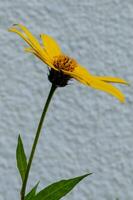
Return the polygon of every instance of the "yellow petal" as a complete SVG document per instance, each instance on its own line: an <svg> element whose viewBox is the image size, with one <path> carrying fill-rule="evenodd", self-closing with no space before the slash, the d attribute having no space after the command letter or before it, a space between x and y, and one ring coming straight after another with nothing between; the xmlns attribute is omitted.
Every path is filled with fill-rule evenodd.
<svg viewBox="0 0 133 200"><path fill-rule="evenodd" d="M24 50L25 52L34 53L34 49L29 47L28 47L24 48Z"/></svg>
<svg viewBox="0 0 133 200"><path fill-rule="evenodd" d="M22 25L18 24L13 25L11 28L7 29L11 32L15 32L16 33L24 39L34 50L39 52L40 54L44 54L44 50L43 49L35 37L31 34L27 28Z"/></svg>
<svg viewBox="0 0 133 200"><path fill-rule="evenodd" d="M47 56L47 52L44 50L43 49L43 54L37 51L32 48L28 47L24 48L25 53L26 52L35 53L35 52L41 56L39 57L41 57L45 60L50 60L48 54Z"/></svg>
<svg viewBox="0 0 133 200"><path fill-rule="evenodd" d="M42 50L40 43L38 41L26 27L20 24L15 24L17 25L12 26L18 28L22 31L23 31L23 32L27 37L32 44L37 48L40 50Z"/></svg>
<svg viewBox="0 0 133 200"><path fill-rule="evenodd" d="M61 54L61 50L59 46L55 40L51 37L45 34L41 34L40 36L42 40L45 50L48 52L49 56L53 57L52 58Z"/></svg>
<svg viewBox="0 0 133 200"><path fill-rule="evenodd" d="M87 85L95 89L101 90L109 94L110 94L115 97L122 103L126 102L125 101L125 98L123 94L120 90L113 86L108 83L106 83L97 79L92 77L92 79L89 78L87 82L87 80L82 80L80 79L79 81L86 85Z"/></svg>
<svg viewBox="0 0 133 200"><path fill-rule="evenodd" d="M14 32L16 33L26 41L31 47L32 48L28 48L24 49L28 52L29 52L33 53L47 64L50 63L51 66L52 62L52 61L47 53L39 43L35 37L29 32L27 28L21 25L15 25L9 29L9 31ZM15 27L19 27L23 32L22 32L16 29L18 28ZM36 51L36 55L35 53Z"/></svg>
<svg viewBox="0 0 133 200"><path fill-rule="evenodd" d="M76 78L76 77L82 80L87 79L89 79L89 77L93 77L92 76L88 70L82 66L81 65L77 65L79 66L75 67L74 71L70 72L72 71L61 70L66 74L69 75L74 78Z"/></svg>
<svg viewBox="0 0 133 200"><path fill-rule="evenodd" d="M13 27L12 27L8 29L10 32L15 32L16 33L21 37L33 48L34 48L34 46L30 41L28 38L15 28Z"/></svg>
<svg viewBox="0 0 133 200"><path fill-rule="evenodd" d="M117 83L126 84L128 85L128 82L120 78L115 77L101 76L93 76L99 80L101 80L107 82Z"/></svg>
<svg viewBox="0 0 133 200"><path fill-rule="evenodd" d="M92 76L93 77L88 77L88 81L87 79L82 80L84 79L80 79L77 77L74 78L76 79L82 83L95 89L101 90L109 94L110 94L115 97L121 102L123 103L125 102L125 98L122 92L118 89L110 84L106 83L103 81L99 80L96 78Z"/></svg>
<svg viewBox="0 0 133 200"><path fill-rule="evenodd" d="M110 94L116 97L119 101L123 103L125 102L125 98L121 91L115 87L109 84L99 80L95 78L92 78L91 82L89 84L91 87L96 89L101 90Z"/></svg>
<svg viewBox="0 0 133 200"><path fill-rule="evenodd" d="M24 49L26 53L27 52L32 53L46 64L50 67L57 71L57 70L49 60L50 59L43 58L45 57L40 56L40 54L39 54L31 48L26 48Z"/></svg>
<svg viewBox="0 0 133 200"><path fill-rule="evenodd" d="M115 87L110 84L107 83L103 81L99 80L99 77L94 76L89 73L84 67L80 66L76 67L78 68L75 68L74 72L63 72L69 75L77 80L82 83L95 89L101 90L116 97L119 101L123 103L125 100L125 98L121 91ZM122 79L121 82L123 82ZM120 78L119 81L120 83ZM113 80L114 82L114 79Z"/></svg>

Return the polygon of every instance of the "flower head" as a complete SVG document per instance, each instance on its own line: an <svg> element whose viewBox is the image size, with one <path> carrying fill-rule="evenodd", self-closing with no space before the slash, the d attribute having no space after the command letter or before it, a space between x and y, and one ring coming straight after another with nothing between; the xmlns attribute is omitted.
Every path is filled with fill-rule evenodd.
<svg viewBox="0 0 133 200"><path fill-rule="evenodd" d="M20 36L27 42L30 47L24 49L27 53L28 52L32 53L40 59L46 64L48 65L50 69L49 80L56 85L61 87L65 86L70 78L73 78L82 83L95 89L101 90L114 96L121 102L125 102L125 98L121 91L109 83L117 83L126 84L128 83L124 80L120 78L111 77L105 76L95 76L90 73L87 69L82 66L74 59L66 55L61 51L60 47L55 40L51 37L45 34L41 34L40 36L42 40L42 44L39 43L39 42L26 27L20 24L15 24L8 30L16 33Z"/></svg>

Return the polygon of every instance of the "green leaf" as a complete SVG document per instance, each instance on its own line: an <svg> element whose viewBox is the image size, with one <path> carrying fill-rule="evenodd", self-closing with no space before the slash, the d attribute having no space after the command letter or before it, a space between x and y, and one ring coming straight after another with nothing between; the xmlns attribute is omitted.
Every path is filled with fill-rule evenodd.
<svg viewBox="0 0 133 200"><path fill-rule="evenodd" d="M22 180L23 182L24 180L25 174L27 167L27 161L23 145L22 140L20 134L18 138L18 143L17 147L16 152L17 166L21 176Z"/></svg>
<svg viewBox="0 0 133 200"><path fill-rule="evenodd" d="M66 180L62 180L58 182L54 183L51 185L50 185L42 190L35 196L34 200L58 200L65 196L68 193L83 179L89 175L91 174L85 174L85 175L70 179Z"/></svg>
<svg viewBox="0 0 133 200"><path fill-rule="evenodd" d="M32 200L33 198L34 196L35 198L37 188L39 183L39 181L32 189L25 197L25 200Z"/></svg>

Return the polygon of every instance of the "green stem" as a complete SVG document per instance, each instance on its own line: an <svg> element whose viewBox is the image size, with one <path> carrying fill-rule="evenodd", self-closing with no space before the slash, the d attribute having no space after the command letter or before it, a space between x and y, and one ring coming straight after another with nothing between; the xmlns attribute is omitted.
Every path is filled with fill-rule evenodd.
<svg viewBox="0 0 133 200"><path fill-rule="evenodd" d="M30 155L28 163L26 172L24 181L23 182L21 190L21 200L24 200L25 196L26 188L29 175L30 170L32 163L36 148L38 141L41 131L44 119L46 115L50 102L55 91L57 87L53 84L52 84L47 100L42 113L38 126L37 130L33 144Z"/></svg>

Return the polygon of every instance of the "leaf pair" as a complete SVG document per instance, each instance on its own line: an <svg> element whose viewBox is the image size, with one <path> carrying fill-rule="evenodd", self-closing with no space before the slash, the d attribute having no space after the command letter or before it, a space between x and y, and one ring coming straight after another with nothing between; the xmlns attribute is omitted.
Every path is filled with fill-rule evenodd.
<svg viewBox="0 0 133 200"><path fill-rule="evenodd" d="M36 194L37 187L39 183L37 183L29 193L25 196L25 200L59 200L72 190L80 181L92 173L88 173L90 174L85 174L85 175L73 178L72 179L62 180L54 183L41 190L41 191ZM22 140L20 136L20 134L18 138L18 143L16 152L17 166L21 176L22 182L24 181L26 171L27 167L27 161L26 156L23 145Z"/></svg>
<svg viewBox="0 0 133 200"><path fill-rule="evenodd" d="M85 174L85 175L70 179L66 180L62 180L58 182L52 184L42 190L38 193L37 194L33 200L59 200L72 190L80 181L89 175L91 174Z"/></svg>
<svg viewBox="0 0 133 200"><path fill-rule="evenodd" d="M29 192L25 198L25 200L59 200L72 190L80 181L89 175L91 174L85 174L85 175L70 179L66 180L62 180L54 183L45 188L38 193L36 195L36 191L38 184Z"/></svg>

